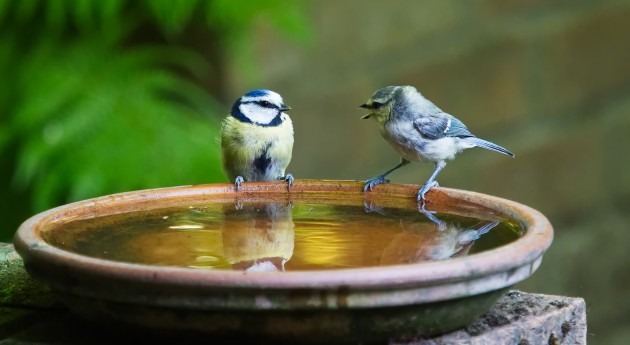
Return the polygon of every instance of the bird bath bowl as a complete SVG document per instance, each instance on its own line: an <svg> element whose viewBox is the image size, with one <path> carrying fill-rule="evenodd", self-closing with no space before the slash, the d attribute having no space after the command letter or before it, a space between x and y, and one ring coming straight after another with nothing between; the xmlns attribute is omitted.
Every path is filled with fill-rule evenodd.
<svg viewBox="0 0 630 345"><path fill-rule="evenodd" d="M70 311L98 323L121 325L139 330L187 336L207 340L220 338L319 343L380 341L410 336L430 336L461 328L489 309L510 287L530 276L538 267L554 235L548 219L534 209L512 201L473 192L437 187L428 192L424 210L416 201L417 185L382 184L364 194L362 181L296 180L289 193L284 182L245 182L237 193L232 184L214 184L142 190L110 195L64 205L36 215L22 223L13 240L29 274L49 285ZM470 235L485 224L487 233L479 238Z"/></svg>

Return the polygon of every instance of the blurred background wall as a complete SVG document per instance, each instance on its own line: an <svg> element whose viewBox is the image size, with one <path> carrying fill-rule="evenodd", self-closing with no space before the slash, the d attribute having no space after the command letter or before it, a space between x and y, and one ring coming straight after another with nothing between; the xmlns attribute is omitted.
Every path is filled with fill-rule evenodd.
<svg viewBox="0 0 630 345"><path fill-rule="evenodd" d="M230 90L233 98L249 87L262 86L278 90L295 110L291 112L296 128L296 144L291 170L298 178L362 179L373 177L394 166L399 158L381 138L374 122L358 119L365 113L358 108L379 86L411 84L444 110L460 118L474 133L502 145L516 153L515 160L480 149L467 150L447 166L437 180L444 186L472 190L512 199L542 211L553 223L556 233L554 242L535 275L517 287L526 291L585 297L588 308L589 344L630 344L630 257L628 253L630 231L630 1L410 1L396 0L366 3L358 1L319 1L309 9L314 35L312 45L299 49L279 38L262 23L257 32L256 54L260 62L263 84L252 83L235 71ZM422 184L433 170L432 164L408 166L390 175L392 182Z"/></svg>
<svg viewBox="0 0 630 345"><path fill-rule="evenodd" d="M18 225L30 215L53 206L98 195L143 188L226 181L218 162L218 123L236 98L251 88L269 88L282 94L291 111L297 138L289 171L297 178L366 180L397 164L399 158L381 138L373 122L359 119L364 113L358 108L376 89L387 85L412 84L442 109L460 118L475 134L504 146L518 155L514 160L482 149L467 150L447 166L438 179L442 186L471 190L511 199L538 209L551 220L557 235L538 272L517 287L525 291L585 297L588 310L589 344L626 344L630 342L630 257L627 253L630 229L630 0L522 1L518 0L448 1L264 1L108 1L105 7L89 1L0 1L0 141L3 195L0 214L6 221L0 238L8 242ZM433 166L414 164L391 174L391 182L422 184L430 174Z"/></svg>

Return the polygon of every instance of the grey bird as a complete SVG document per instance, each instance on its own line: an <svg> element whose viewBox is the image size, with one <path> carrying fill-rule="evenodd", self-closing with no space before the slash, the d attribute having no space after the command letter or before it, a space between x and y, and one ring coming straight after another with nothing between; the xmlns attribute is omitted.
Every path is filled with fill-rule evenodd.
<svg viewBox="0 0 630 345"><path fill-rule="evenodd" d="M418 201L425 201L425 194L433 187L438 185L436 177L445 166L447 161L454 159L457 154L466 149L474 147L479 147L515 157L513 153L498 145L473 135L463 123L453 116L443 111L425 97L412 86L387 86L376 91L367 102L359 107L370 110L362 119L372 118L377 122L381 135L401 156L401 161L398 165L375 178L367 180L364 186L364 191L372 190L375 185L389 182L385 177L394 171L412 162L431 162L435 163L435 169L430 177L418 192Z"/></svg>

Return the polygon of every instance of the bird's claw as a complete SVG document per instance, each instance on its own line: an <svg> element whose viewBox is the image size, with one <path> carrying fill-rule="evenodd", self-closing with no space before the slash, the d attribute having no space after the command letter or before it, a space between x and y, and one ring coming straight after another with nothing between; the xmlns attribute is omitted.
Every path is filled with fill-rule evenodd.
<svg viewBox="0 0 630 345"><path fill-rule="evenodd" d="M425 183L419 191L418 193L417 200L422 202L424 206L424 202L426 201L425 195L430 189L434 187L438 187L439 185L437 181L433 181L429 183Z"/></svg>
<svg viewBox="0 0 630 345"><path fill-rule="evenodd" d="M375 212L381 214L383 214L383 208L379 206L378 206L372 202L367 202L369 201L364 200L364 211L367 213Z"/></svg>
<svg viewBox="0 0 630 345"><path fill-rule="evenodd" d="M290 189L294 182L294 178L292 174L288 173L282 178L287 182L288 185L287 188Z"/></svg>
<svg viewBox="0 0 630 345"><path fill-rule="evenodd" d="M375 185L387 183L391 182L387 179L384 178L386 177L382 175L375 178L369 179L365 182L364 188L364 192L371 191L372 191Z"/></svg>
<svg viewBox="0 0 630 345"><path fill-rule="evenodd" d="M244 178L241 176L237 176L235 179L235 183L234 181L236 191L238 192L239 189L241 185L244 181Z"/></svg>

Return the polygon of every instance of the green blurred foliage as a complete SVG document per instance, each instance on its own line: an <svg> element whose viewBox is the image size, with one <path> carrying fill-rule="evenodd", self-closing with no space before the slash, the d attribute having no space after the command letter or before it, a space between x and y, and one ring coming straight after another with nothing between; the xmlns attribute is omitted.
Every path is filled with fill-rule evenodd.
<svg viewBox="0 0 630 345"><path fill-rule="evenodd" d="M0 0L0 143L2 188L5 192L0 208L0 215L5 221L0 229L0 240L8 240L25 217L60 204L116 192L178 185L226 181L221 167L218 140L219 121L229 109L205 88L203 80L213 80L213 74L222 68L221 60L211 59L199 47L211 46L226 58L237 56L241 67L256 65L248 46L249 34L256 20L263 17L284 33L299 40L309 36L301 1L279 0L261 2L242 0L149 0L137 1L115 0ZM191 28L202 33L193 44L189 38ZM220 79L214 89L221 89Z"/></svg>

